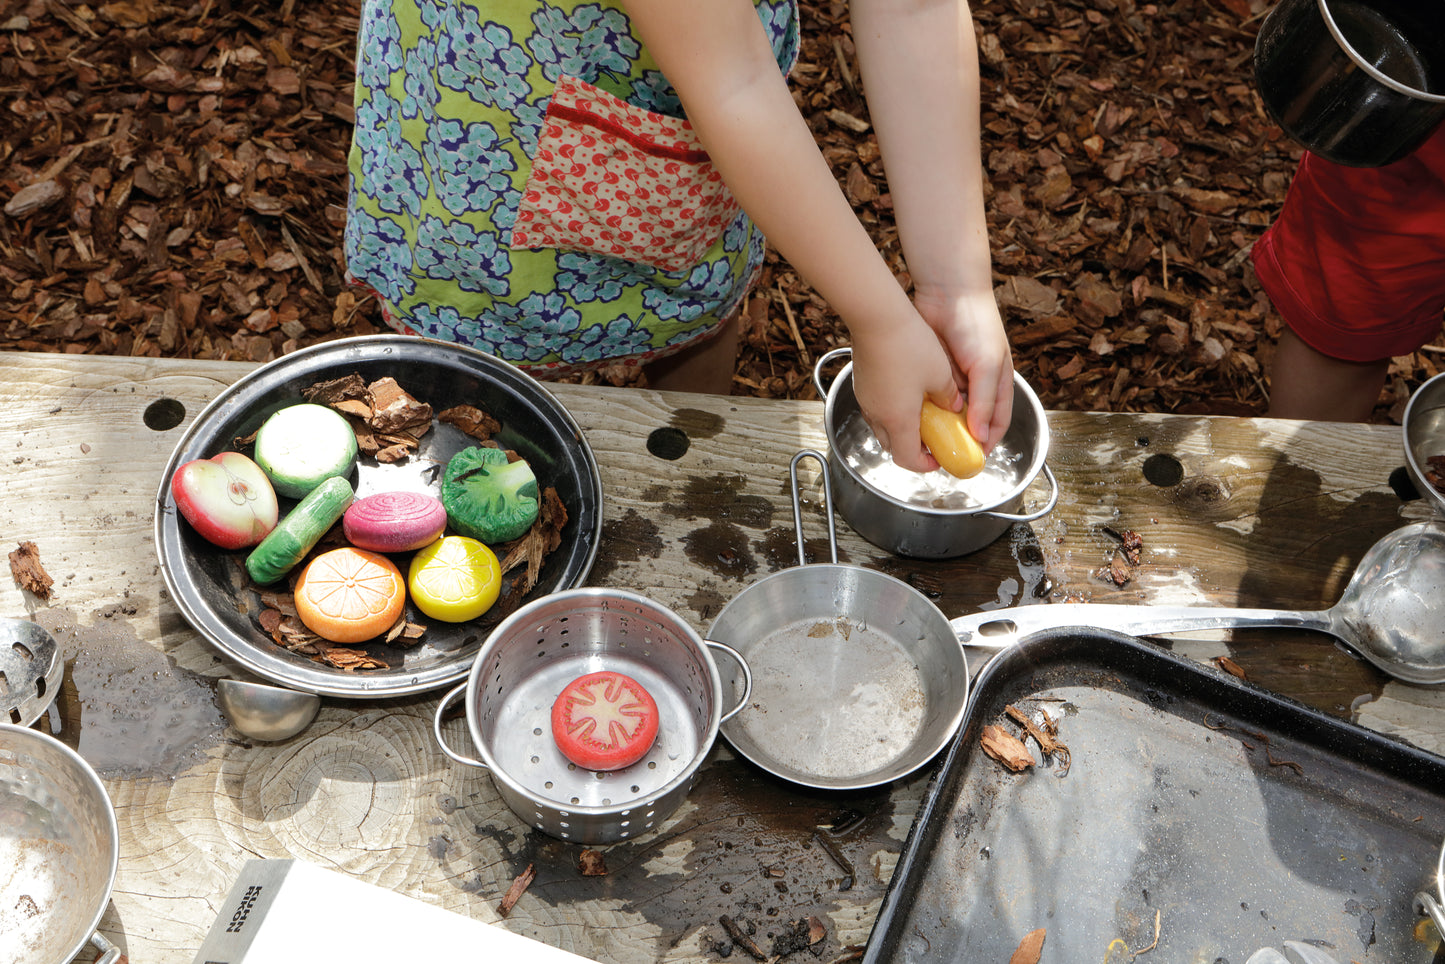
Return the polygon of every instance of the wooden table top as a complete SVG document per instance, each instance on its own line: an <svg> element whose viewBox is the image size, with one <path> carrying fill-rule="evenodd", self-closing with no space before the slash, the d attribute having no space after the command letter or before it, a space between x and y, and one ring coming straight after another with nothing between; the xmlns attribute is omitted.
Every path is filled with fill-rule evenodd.
<svg viewBox="0 0 1445 964"><path fill-rule="evenodd" d="M582 876L578 846L533 832L506 807L485 772L450 762L431 735L440 692L373 702L327 699L310 729L282 744L251 743L229 727L214 703L214 681L235 672L182 617L166 595L151 535L159 476L179 436L208 401L255 366L236 363L12 353L0 355L0 418L5 426L0 526L12 545L32 541L54 583L47 602L3 580L0 613L37 620L59 639L69 667L59 702L63 738L99 770L113 801L121 834L121 865L101 932L139 963L191 962L243 862L254 857L300 857L608 964L715 961L730 940L721 918L752 926L762 947L797 920L814 916L828 928L820 960L834 961L865 941L933 768L879 789L840 794L806 790L764 774L718 741L695 789L657 832L605 848L606 876ZM839 520L840 560L887 572L925 591L948 617L1017 602L1030 594L1068 600L1321 609L1334 603L1363 551L1391 529L1428 515L1423 503L1403 502L1390 485L1404 458L1399 428L1214 417L1049 412L1050 464L1061 491L1054 511L973 554L949 561L908 561L871 546ZM557 385L550 388L581 425L601 469L606 521L590 584L631 589L670 607L703 634L723 604L762 575L797 564L786 468L800 448L826 450L821 404ZM1174 648L1202 661L1228 655L1253 682L1437 753L1445 752L1445 690L1393 682L1322 635L1273 628L1174 640ZM1100 577L1126 529L1142 537L1141 558L1122 587ZM537 876L505 920L497 904L529 863ZM653 455L647 442L661 429L688 446ZM839 861L816 841L821 827L855 871L850 887Z"/></svg>

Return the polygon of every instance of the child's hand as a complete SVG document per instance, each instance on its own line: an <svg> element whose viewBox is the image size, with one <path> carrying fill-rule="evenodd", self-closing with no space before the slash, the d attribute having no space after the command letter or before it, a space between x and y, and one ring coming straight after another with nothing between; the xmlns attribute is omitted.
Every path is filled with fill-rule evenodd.
<svg viewBox="0 0 1445 964"><path fill-rule="evenodd" d="M860 411L882 446L898 466L922 473L938 468L938 463L921 443L919 431L922 406L925 397L954 412L962 401L955 379L954 366L936 334L916 314L897 326L873 325L858 330L853 339L853 387Z"/></svg>
<svg viewBox="0 0 1445 964"><path fill-rule="evenodd" d="M914 304L921 315L942 341L956 369L959 384L966 388L968 428L987 453L1003 439L1011 421L1014 392L1011 352L996 301L990 290L971 295L949 296L920 289L915 293Z"/></svg>
<svg viewBox="0 0 1445 964"><path fill-rule="evenodd" d="M974 296L942 297L920 291L914 303L919 313L894 325L860 326L854 338L853 381L860 410L882 445L898 465L914 471L931 471L939 466L919 438L919 417L924 397L951 411L958 411L964 399L958 385L966 385L968 394L968 428L987 452L1003 438L1012 417L1013 375L1008 342L991 291Z"/></svg>

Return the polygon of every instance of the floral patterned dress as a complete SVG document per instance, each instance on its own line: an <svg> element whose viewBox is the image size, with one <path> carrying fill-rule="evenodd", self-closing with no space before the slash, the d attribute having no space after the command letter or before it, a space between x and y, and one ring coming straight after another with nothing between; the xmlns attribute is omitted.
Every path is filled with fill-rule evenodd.
<svg viewBox="0 0 1445 964"><path fill-rule="evenodd" d="M683 115L677 96L635 36L624 12L614 3L521 0L365 0L359 36L346 248L349 275L378 294L388 323L401 331L474 346L544 377L624 359L640 362L663 356L711 332L738 306L762 264L763 237L725 189ZM797 0L754 0L783 74L792 68L798 49Z"/></svg>

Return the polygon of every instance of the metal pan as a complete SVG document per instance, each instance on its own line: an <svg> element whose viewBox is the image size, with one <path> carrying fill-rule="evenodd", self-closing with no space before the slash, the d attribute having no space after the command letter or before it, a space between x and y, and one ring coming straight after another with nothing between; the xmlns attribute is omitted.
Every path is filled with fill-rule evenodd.
<svg viewBox="0 0 1445 964"><path fill-rule="evenodd" d="M44 733L11 724L0 724L0 960L17 964L67 964L89 944L102 953L94 964L112 964L122 956L97 929L110 900L118 867L119 839L117 822L109 797L93 768L71 748Z"/></svg>
<svg viewBox="0 0 1445 964"><path fill-rule="evenodd" d="M964 653L944 614L915 588L881 572L838 563L827 459L817 451L803 450L791 459L790 476L800 566L768 575L743 590L722 609L707 637L736 649L751 669L754 689L744 709L721 727L722 735L739 755L774 775L808 787L833 790L854 790L881 785L906 776L927 763L948 743L961 722L971 679ZM820 465L831 563L808 565L802 529L798 464L809 457Z"/></svg>
<svg viewBox="0 0 1445 964"><path fill-rule="evenodd" d="M1045 961L1244 961L1255 949L1295 939L1317 945L1343 961L1422 962L1430 959L1429 944L1417 938L1411 898L1427 884L1436 847L1445 831L1445 760L1130 636L1091 628L1065 627L1032 634L994 658L975 680L966 718L925 797L868 942L863 964L1006 960L1026 933L1046 927ZM1050 716L1071 753L1067 770L1058 756L1045 763L1030 739L1035 767L1012 774L979 750L981 728L995 723L1013 729L1005 709L1012 705L1029 717Z"/></svg>

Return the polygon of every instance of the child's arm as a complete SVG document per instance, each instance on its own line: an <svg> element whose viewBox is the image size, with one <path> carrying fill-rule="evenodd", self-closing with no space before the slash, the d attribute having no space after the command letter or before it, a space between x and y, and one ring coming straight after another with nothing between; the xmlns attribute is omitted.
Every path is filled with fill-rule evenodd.
<svg viewBox="0 0 1445 964"><path fill-rule="evenodd" d="M899 465L922 471L937 466L918 440L919 411L925 394L943 406L956 408L959 395L950 358L935 333L902 290L837 185L779 71L750 0L622 0L641 37L680 96L690 120L730 189L780 252L826 298L848 326L855 346L855 387L864 415Z"/></svg>
<svg viewBox="0 0 1445 964"><path fill-rule="evenodd" d="M1010 349L994 295L983 195L977 44L967 0L853 0L849 9L872 121L881 147L905 257L914 282L914 304L947 347L968 388L970 430L984 442L1000 440L1012 418L1013 378Z"/></svg>

